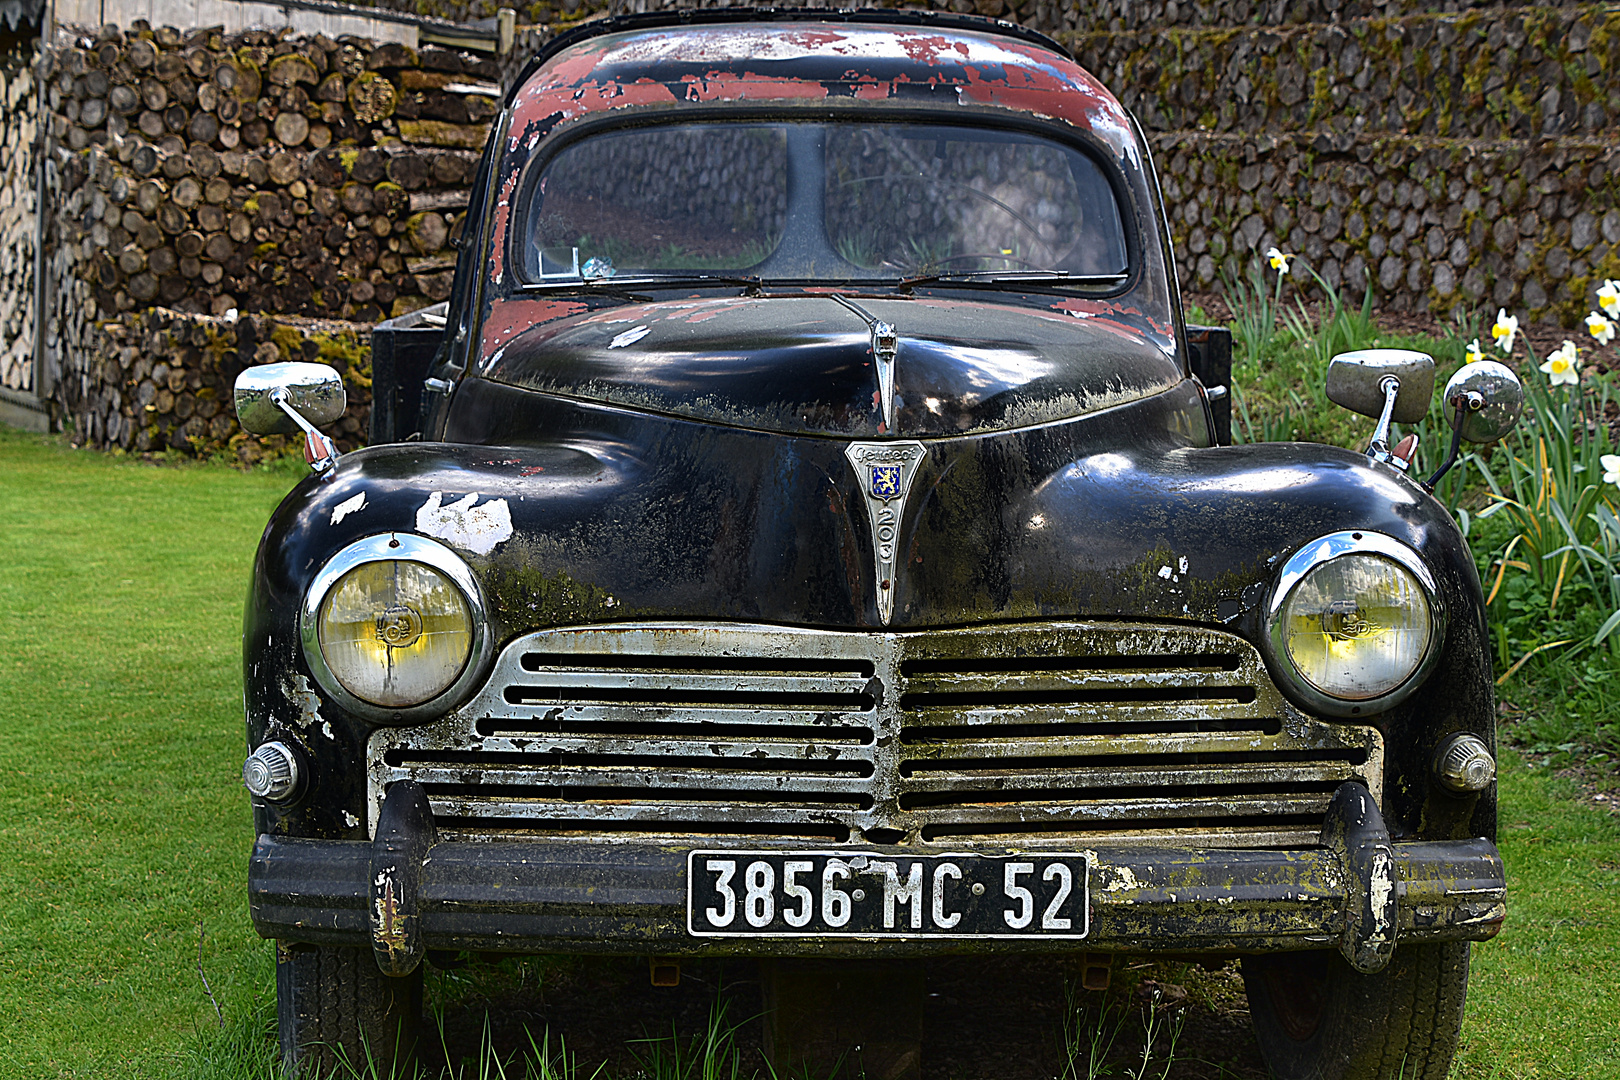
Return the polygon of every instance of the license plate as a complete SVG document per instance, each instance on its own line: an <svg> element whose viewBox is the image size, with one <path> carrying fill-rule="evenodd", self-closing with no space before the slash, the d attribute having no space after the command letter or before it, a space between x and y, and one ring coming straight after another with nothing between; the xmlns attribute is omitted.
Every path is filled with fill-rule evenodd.
<svg viewBox="0 0 1620 1080"><path fill-rule="evenodd" d="M966 854L907 856L870 852L782 851L691 851L688 864L687 926L693 936L738 937L1015 938L1081 939L1087 935L1089 857L1083 853L1001 856Z"/></svg>

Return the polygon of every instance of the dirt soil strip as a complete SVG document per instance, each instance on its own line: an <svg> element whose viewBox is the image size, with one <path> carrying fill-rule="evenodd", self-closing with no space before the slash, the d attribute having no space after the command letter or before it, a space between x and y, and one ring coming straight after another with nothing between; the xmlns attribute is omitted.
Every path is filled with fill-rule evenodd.
<svg viewBox="0 0 1620 1080"><path fill-rule="evenodd" d="M645 958L539 958L505 964L499 977L466 972L430 973L430 993L458 999L442 1016L450 1063L476 1058L487 1020L493 1043L503 1059L527 1047L526 1027L538 1045L548 1031L554 1055L561 1037L587 1077L602 1062L615 1080L645 1073L635 1054L648 1054L642 1040L678 1034L684 1042L704 1031L717 991L728 1001L728 1020L736 1024L743 1076L767 1076L760 1050L762 1008L757 966L751 961L686 961L678 988L652 987ZM1043 958L959 958L927 960L923 1077L927 1080L1050 1080L1065 1074L1061 1045L1067 984L1079 979L1075 962ZM1253 1036L1236 961L1213 973L1192 965L1121 959L1115 962L1112 987L1105 993L1078 992L1074 1003L1094 1022L1107 1006L1106 1031L1119 1030L1107 1061L1114 1075L1141 1064L1145 1012L1152 1008L1163 1025L1182 1024L1168 1080L1262 1080L1267 1075ZM1153 1077L1165 1067L1166 1035L1155 1042ZM430 1065L442 1064L444 1050L435 1031ZM1084 1055L1076 1064L1080 1077L1087 1075Z"/></svg>

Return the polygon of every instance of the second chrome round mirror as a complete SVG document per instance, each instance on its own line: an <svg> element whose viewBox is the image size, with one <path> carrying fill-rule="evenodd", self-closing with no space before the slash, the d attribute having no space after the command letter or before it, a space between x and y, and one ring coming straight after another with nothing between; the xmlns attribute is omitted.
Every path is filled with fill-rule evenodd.
<svg viewBox="0 0 1620 1080"><path fill-rule="evenodd" d="M1444 397L1446 416L1464 440L1474 443L1490 443L1505 437L1516 425L1523 410L1523 390L1518 378L1510 368L1496 361L1482 360L1465 365L1454 374L1445 387Z"/></svg>

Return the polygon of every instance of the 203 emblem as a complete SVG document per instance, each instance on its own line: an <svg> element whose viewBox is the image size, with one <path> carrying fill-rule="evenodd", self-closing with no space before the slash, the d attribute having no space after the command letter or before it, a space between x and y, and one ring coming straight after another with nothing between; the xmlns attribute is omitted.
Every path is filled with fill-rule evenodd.
<svg viewBox="0 0 1620 1080"><path fill-rule="evenodd" d="M891 620L894 601L899 530L906 499L917 469L927 452L921 443L913 441L900 442L854 443L846 448L846 456L861 481L862 492L871 524L876 581L876 603L881 620L886 626Z"/></svg>

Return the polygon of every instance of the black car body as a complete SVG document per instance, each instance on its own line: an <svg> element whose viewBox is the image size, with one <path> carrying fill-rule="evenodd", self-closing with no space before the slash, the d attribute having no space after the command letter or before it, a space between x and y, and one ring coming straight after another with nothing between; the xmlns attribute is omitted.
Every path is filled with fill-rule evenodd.
<svg viewBox="0 0 1620 1080"><path fill-rule="evenodd" d="M1493 936L1504 914L1493 783L1442 783L1436 759L1465 736L1494 749L1494 704L1480 585L1463 538L1443 507L1393 463L1317 444L1220 445L1223 333L1184 326L1162 205L1144 140L1129 115L1055 44L1002 23L922 14L689 13L609 21L552 43L507 96L472 196L446 327L415 316L378 329L375 442L298 485L268 524L255 566L243 637L249 750L279 743L292 773L275 798L256 797L250 904L258 932L280 941L284 1045L381 1030L365 1018L409 1012L428 950L904 958L949 952L1023 950L1242 955L1272 1066L1353 1056L1362 1036L1336 1034L1342 996L1394 1046L1429 1023L1378 1011L1364 988L1423 985L1449 1061L1471 942ZM333 985L358 1002L341 1032L307 1002Z"/></svg>

